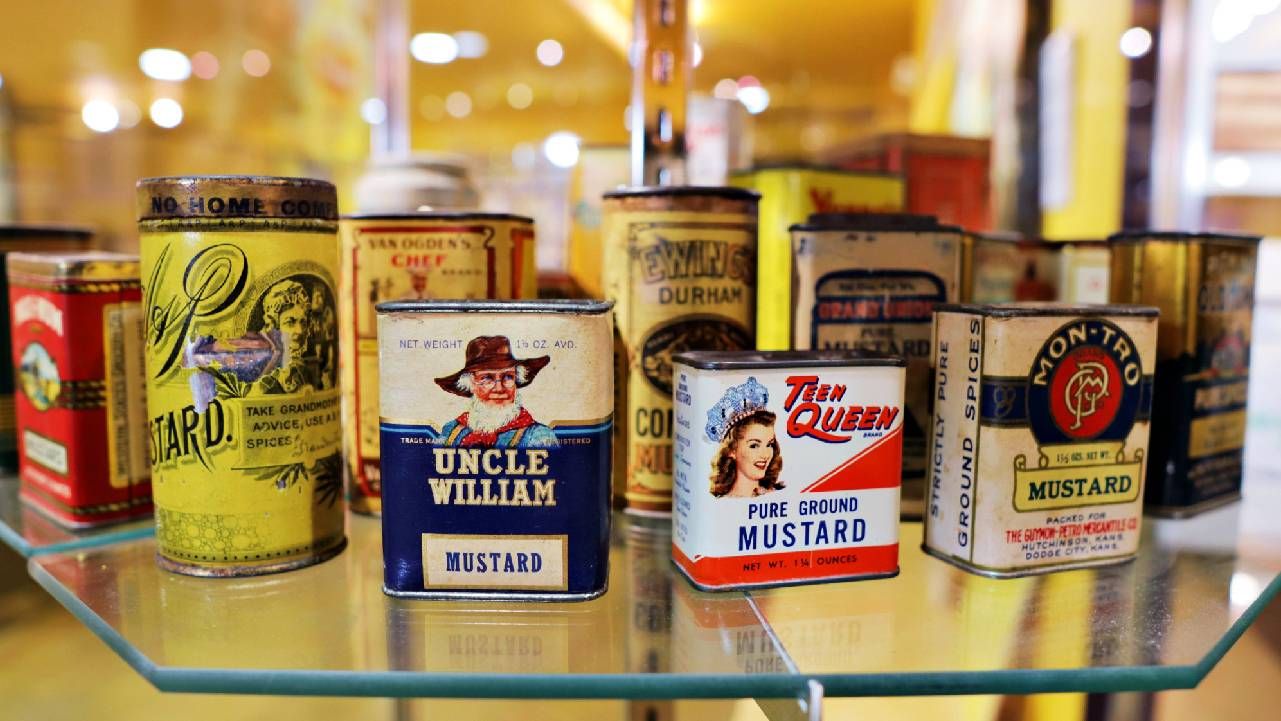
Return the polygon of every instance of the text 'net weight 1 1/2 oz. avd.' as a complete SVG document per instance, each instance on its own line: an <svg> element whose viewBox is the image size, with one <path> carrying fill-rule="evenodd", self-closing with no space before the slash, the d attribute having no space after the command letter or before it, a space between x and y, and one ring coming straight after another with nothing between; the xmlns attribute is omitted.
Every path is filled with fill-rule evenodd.
<svg viewBox="0 0 1281 721"><path fill-rule="evenodd" d="M317 563L338 554L345 545L339 407L337 298L338 256L336 193L332 184L310 179L246 176L149 178L138 182L137 195L141 241L145 350L158 561L165 569L199 576L244 576L282 571Z"/></svg>

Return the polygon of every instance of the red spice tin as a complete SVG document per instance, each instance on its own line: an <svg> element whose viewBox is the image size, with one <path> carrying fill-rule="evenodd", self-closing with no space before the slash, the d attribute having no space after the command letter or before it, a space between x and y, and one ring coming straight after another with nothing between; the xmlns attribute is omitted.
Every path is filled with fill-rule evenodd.
<svg viewBox="0 0 1281 721"><path fill-rule="evenodd" d="M101 251L58 254L10 253L7 268L10 302L21 498L64 526L79 528L118 522L151 514L150 465L145 408L140 278L138 257Z"/></svg>

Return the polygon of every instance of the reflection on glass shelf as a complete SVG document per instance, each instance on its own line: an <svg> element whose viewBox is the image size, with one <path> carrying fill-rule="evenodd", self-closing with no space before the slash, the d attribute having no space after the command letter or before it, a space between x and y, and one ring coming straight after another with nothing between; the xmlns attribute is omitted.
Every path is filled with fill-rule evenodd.
<svg viewBox="0 0 1281 721"><path fill-rule="evenodd" d="M166 573L154 566L154 541L146 540L31 560L32 576L162 690L339 695L646 698L717 697L798 698L816 678L829 696L1144 690L1195 686L1281 586L1281 549L1254 543L1237 522L1240 505L1222 509L1196 527L1180 521L1151 522L1138 561L1117 567L1007 580L975 577L920 553L920 524L903 524L902 574L895 579L728 593L697 592L669 564L670 538L660 521L615 517L610 590L604 597L584 603L520 604L415 601L389 598L381 592L381 557L378 520L350 518L351 547L334 560L292 573L247 579L200 579Z"/></svg>
<svg viewBox="0 0 1281 721"><path fill-rule="evenodd" d="M0 478L0 539L26 558L47 553L62 552L146 537L154 534L154 526L150 519L116 524L94 529L75 531L62 527L19 498L19 481L12 477Z"/></svg>

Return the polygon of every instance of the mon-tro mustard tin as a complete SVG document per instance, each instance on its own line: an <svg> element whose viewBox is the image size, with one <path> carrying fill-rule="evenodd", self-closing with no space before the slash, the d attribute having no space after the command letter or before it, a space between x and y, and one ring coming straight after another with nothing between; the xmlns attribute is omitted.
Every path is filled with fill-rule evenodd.
<svg viewBox="0 0 1281 721"><path fill-rule="evenodd" d="M615 476L624 490L625 506L631 512L666 514L671 511L672 452L672 355L686 350L746 350L754 347L757 210L759 193L741 188L680 186L624 189L604 194L604 284L607 297L616 302L615 315L618 332L617 381L619 418Z"/></svg>
<svg viewBox="0 0 1281 721"><path fill-rule="evenodd" d="M1191 515L1239 499L1241 494L1258 236L1131 230L1111 237L1111 296L1113 301L1152 304L1161 309L1158 334L1155 402L1145 504L1147 512L1167 516Z"/></svg>
<svg viewBox="0 0 1281 721"><path fill-rule="evenodd" d="M12 253L7 256L14 365L18 369L16 403L20 458L21 495L23 499L64 526L81 528L118 522L151 514L150 465L147 443L138 256L86 251L74 253Z"/></svg>
<svg viewBox="0 0 1281 721"><path fill-rule="evenodd" d="M1016 303L1002 305L948 304L937 307L934 326L935 368L929 480L924 533L924 550L968 570L989 576L1012 576L1125 561L1133 557L1138 548L1155 366L1157 308L1145 306Z"/></svg>
<svg viewBox="0 0 1281 721"><path fill-rule="evenodd" d="M607 585L613 388L611 304L605 301L523 300L519 301L391 301L377 305L380 364L384 589L390 595L426 598L479 598L517 600L583 600L603 594Z"/></svg>
<svg viewBox="0 0 1281 721"><path fill-rule="evenodd" d="M676 435L672 556L677 567L698 587L710 590L890 576L898 572L898 540L906 362L900 357L860 350L833 351L689 352L674 356Z"/></svg>
<svg viewBox="0 0 1281 721"><path fill-rule="evenodd" d="M147 178L138 182L148 411L150 424L158 564L171 571L201 576L243 576L283 571L320 562L339 553L345 545L339 417L337 304L338 250L335 186L318 180L248 176Z"/></svg>
<svg viewBox="0 0 1281 721"><path fill-rule="evenodd" d="M376 315L373 308L381 301L407 299L496 299L533 298L536 288L534 269L534 224L531 218L511 214L469 212L426 212L391 215L385 214L344 216L340 221L342 277L339 298L339 314L344 423L343 438L347 492L352 511L376 514L380 509L380 469Z"/></svg>

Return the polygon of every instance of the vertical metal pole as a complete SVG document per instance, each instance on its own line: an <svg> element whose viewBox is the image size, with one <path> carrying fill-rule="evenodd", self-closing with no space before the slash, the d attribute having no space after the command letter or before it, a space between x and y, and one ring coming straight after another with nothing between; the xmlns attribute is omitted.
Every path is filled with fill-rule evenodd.
<svg viewBox="0 0 1281 721"><path fill-rule="evenodd" d="M685 183L685 123L691 65L690 34L688 24L688 0L634 0L634 36L630 60L633 68L633 87L631 110L632 185L674 185Z"/></svg>
<svg viewBox="0 0 1281 721"><path fill-rule="evenodd" d="M371 155L404 154L410 150L409 101L409 70L410 66L408 8L406 0L378 0L375 34L375 95L385 103L386 117L384 123L371 125Z"/></svg>

